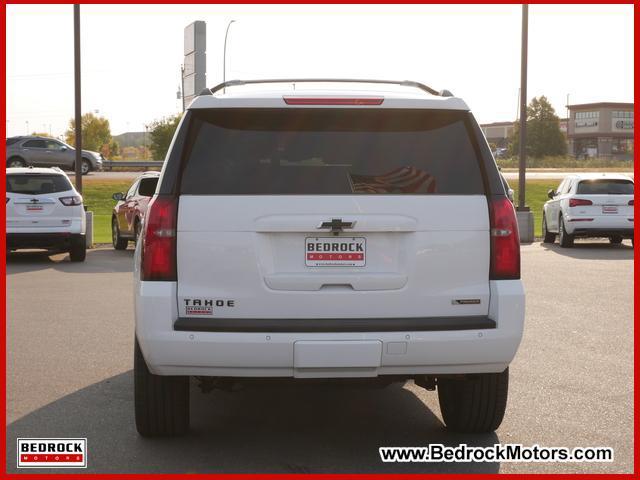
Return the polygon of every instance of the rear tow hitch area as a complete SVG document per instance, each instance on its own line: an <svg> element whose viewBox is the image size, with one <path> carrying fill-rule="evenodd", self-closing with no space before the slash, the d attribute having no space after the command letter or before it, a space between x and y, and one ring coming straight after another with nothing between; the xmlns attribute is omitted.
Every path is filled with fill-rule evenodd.
<svg viewBox="0 0 640 480"><path fill-rule="evenodd" d="M435 391L437 382L436 381L436 377L426 375L424 376L414 377L414 383L419 386L429 391Z"/></svg>

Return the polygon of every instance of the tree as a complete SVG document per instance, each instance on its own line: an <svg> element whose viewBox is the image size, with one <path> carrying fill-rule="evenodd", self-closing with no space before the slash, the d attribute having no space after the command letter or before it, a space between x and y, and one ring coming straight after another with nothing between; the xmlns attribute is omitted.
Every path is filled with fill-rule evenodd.
<svg viewBox="0 0 640 480"><path fill-rule="evenodd" d="M82 147L85 149L100 152L103 146L111 143L112 138L110 130L109 122L106 118L97 116L91 113L83 114L81 121L82 129ZM75 145L75 119L71 119L69 123L69 128L65 134L67 143L71 145Z"/></svg>
<svg viewBox="0 0 640 480"><path fill-rule="evenodd" d="M534 97L527 108L527 142L526 149L527 155L537 158L546 156L565 155L567 150L565 137L560 129L559 119L550 103L545 96L538 97ZM512 154L517 155L519 148L519 124L516 124L511 140L512 148Z"/></svg>
<svg viewBox="0 0 640 480"><path fill-rule="evenodd" d="M115 156L118 156L120 152L120 148L118 142L112 139L109 143L106 143L101 147L100 152L105 157L109 159Z"/></svg>
<svg viewBox="0 0 640 480"><path fill-rule="evenodd" d="M32 132L31 135L34 136L44 137L53 138L49 133L43 132Z"/></svg>
<svg viewBox="0 0 640 480"><path fill-rule="evenodd" d="M169 147L181 118L181 115L174 115L176 116L167 117L153 122L149 125L150 133L150 150L152 151L154 160L158 160L163 161L167 153Z"/></svg>

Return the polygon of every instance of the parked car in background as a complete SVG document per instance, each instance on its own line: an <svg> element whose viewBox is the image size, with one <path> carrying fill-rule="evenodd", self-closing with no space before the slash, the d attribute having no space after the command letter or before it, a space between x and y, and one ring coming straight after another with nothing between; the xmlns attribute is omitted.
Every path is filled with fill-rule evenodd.
<svg viewBox="0 0 640 480"><path fill-rule="evenodd" d="M57 167L72 171L75 167L76 153L74 148L54 138L35 136L19 136L6 139L6 165L9 169L29 166L40 167ZM93 171L101 171L104 158L101 153L83 150L81 169L83 175Z"/></svg>
<svg viewBox="0 0 640 480"><path fill-rule="evenodd" d="M479 127L465 102L446 91L438 92L415 82L383 82L381 90L369 81L346 80L325 81L303 80L252 81L282 86L244 89L240 80L205 91L190 104L175 134L134 256L135 335L134 354L134 388L136 429L143 436L183 434L189 427L190 376L194 376L204 392L217 385L241 382L243 377L354 378L383 385L409 379L429 390L437 389L444 423L452 430L479 433L497 429L506 409L510 363L518 350L524 326L525 293L520 278L520 245L514 207L507 197L495 161Z"/></svg>
<svg viewBox="0 0 640 480"><path fill-rule="evenodd" d="M549 190L548 195L549 199L543 206L542 230L545 243L553 243L558 235L560 247L571 247L576 237L608 237L612 244L620 244L624 238L634 240L634 181L628 176L621 174L573 174L565 178L555 190Z"/></svg>
<svg viewBox="0 0 640 480"><path fill-rule="evenodd" d="M504 158L506 157L508 153L508 149L504 147L499 147L495 149L494 156L497 158Z"/></svg>
<svg viewBox="0 0 640 480"><path fill-rule="evenodd" d="M118 250L123 250L127 248L129 241L137 241L140 234L144 218L146 214L149 201L155 192L160 174L159 172L145 172L133 182L126 194L121 192L113 194L113 198L117 203L113 209L112 218L112 239L113 247Z"/></svg>
<svg viewBox="0 0 640 480"><path fill-rule="evenodd" d="M58 168L29 168L7 168L6 173L6 252L22 249L44 249L51 253L69 252L71 261L78 262L86 260L86 223L82 197L75 189L66 174Z"/></svg>

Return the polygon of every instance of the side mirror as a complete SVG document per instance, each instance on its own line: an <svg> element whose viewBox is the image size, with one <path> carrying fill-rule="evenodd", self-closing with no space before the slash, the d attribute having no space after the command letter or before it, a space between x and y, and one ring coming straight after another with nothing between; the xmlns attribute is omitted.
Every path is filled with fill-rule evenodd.
<svg viewBox="0 0 640 480"><path fill-rule="evenodd" d="M115 192L112 196L113 200L118 201L119 201L123 200L125 196L124 193L120 192L116 193Z"/></svg>
<svg viewBox="0 0 640 480"><path fill-rule="evenodd" d="M60 149L60 151L64 152L68 150L69 149L65 146L61 146Z"/></svg>
<svg viewBox="0 0 640 480"><path fill-rule="evenodd" d="M549 189L551 190L548 190L547 195L549 199L553 199L556 195L556 193L553 189Z"/></svg>
<svg viewBox="0 0 640 480"><path fill-rule="evenodd" d="M514 190L512 188L508 188L507 195L509 199L513 204L514 202Z"/></svg>

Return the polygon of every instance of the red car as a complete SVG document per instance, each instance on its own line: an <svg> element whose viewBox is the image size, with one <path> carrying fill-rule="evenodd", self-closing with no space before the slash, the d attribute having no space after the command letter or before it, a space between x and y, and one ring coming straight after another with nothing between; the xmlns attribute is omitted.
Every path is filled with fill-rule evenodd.
<svg viewBox="0 0 640 480"><path fill-rule="evenodd" d="M136 242L141 232L142 225L150 199L154 195L160 174L159 172L146 172L136 179L126 194L121 192L113 194L112 198L117 201L112 213L112 239L113 247L118 250L123 250L127 248L129 240Z"/></svg>

